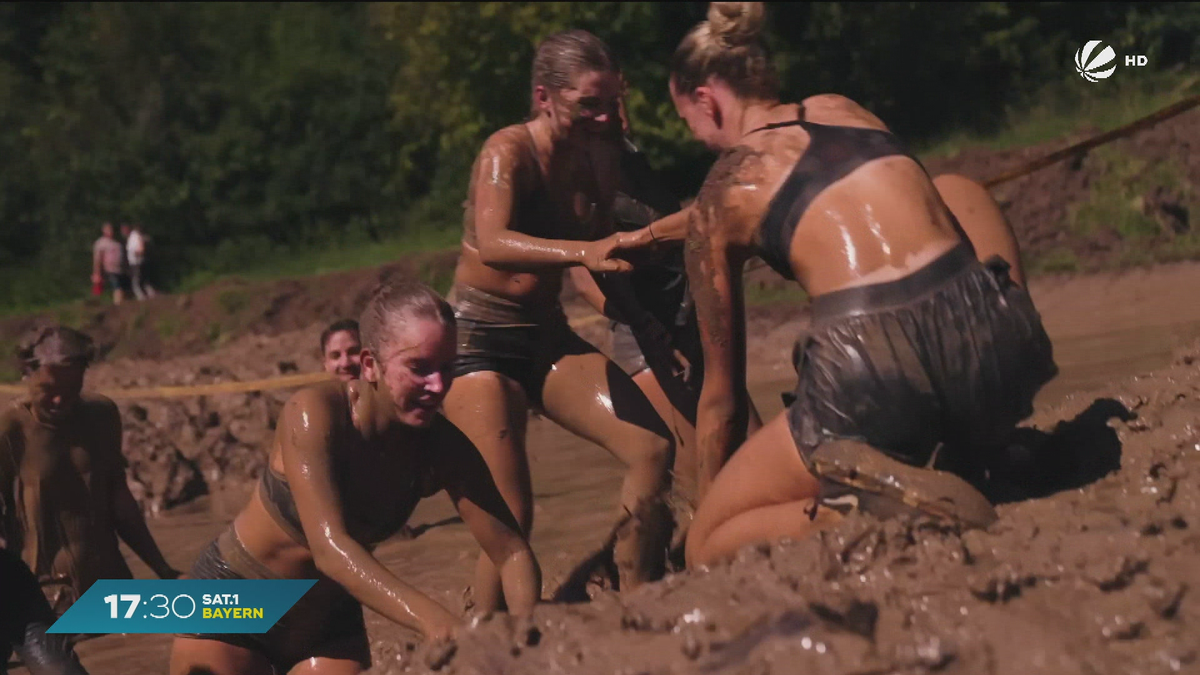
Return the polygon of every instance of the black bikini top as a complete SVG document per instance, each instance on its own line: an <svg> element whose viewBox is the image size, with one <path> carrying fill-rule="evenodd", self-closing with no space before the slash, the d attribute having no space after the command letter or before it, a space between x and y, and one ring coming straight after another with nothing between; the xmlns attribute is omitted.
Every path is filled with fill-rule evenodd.
<svg viewBox="0 0 1200 675"><path fill-rule="evenodd" d="M789 259L790 248L796 226L814 199L831 184L845 177L868 161L891 156L906 156L920 163L891 132L875 129L817 124L802 119L765 125L748 133L800 125L810 136L810 143L783 184L774 196L760 224L761 256L766 263L786 278L794 280Z"/></svg>

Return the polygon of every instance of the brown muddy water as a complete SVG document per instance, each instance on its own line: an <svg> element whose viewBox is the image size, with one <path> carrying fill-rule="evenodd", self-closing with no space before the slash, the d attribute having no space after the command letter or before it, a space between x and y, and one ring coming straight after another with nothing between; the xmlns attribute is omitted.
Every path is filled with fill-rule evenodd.
<svg viewBox="0 0 1200 675"><path fill-rule="evenodd" d="M1108 606L1077 589L1081 611L1094 618L1064 620L1075 595L1058 593L1048 605L1008 606L1002 600L1022 594L1035 597L1047 580L1074 580L1061 569L1074 565L1101 579L1100 588L1131 586L1157 553L1130 539L1158 522L1099 522L1121 507L1130 490L1126 485L1104 500L1087 497L1101 488L1072 490L1068 530L1096 532L1081 539L1038 539L1039 515L1058 497L1002 507L1002 521L983 537L921 530L919 525L866 525L857 521L796 551L794 561L779 562L794 549L780 546L715 571L680 574L633 594L629 601L606 594L586 608L540 608L535 622L515 627L498 618L462 642L458 654L442 671L492 673L545 672L719 672L724 673L849 672L1195 672L1200 635L1196 629L1161 630L1113 598ZM1154 392L1182 381L1179 372L1125 385L1129 378L1169 367L1174 350L1200 337L1200 307L1186 293L1200 281L1200 266L1170 266L1147 274L1035 283L1034 294L1054 343L1061 374L1043 390L1037 403L1039 429L1076 417L1097 395L1073 395L1106 387L1107 396L1137 398L1165 424L1193 434L1200 419L1160 411ZM533 545L542 565L548 594L571 566L600 543L612 521L623 467L606 453L546 421L535 418L530 427L529 444L536 499ZM410 522L419 534L414 540L391 540L377 549L380 559L399 576L455 610L461 607L479 549L443 496L423 501ZM154 518L149 525L169 560L183 570L234 516L249 492L240 483ZM171 637L160 635L109 635L81 642L77 651L91 674L165 673ZM367 609L377 674L442 664L411 644L415 638ZM896 582L914 562L946 565L945 556L996 561L981 578L946 573L941 584L917 574L909 585ZM1137 590L1168 622L1178 615L1188 585L1163 571ZM752 395L766 419L782 410L780 395L795 381L774 364L752 385ZM1020 551L997 552L986 539L994 530L1021 542ZM943 616L977 612L972 620L948 629ZM810 562L835 549L837 563L809 570ZM1114 640L1114 658L1087 646ZM146 578L149 570L126 552L136 577ZM1139 640L1161 651L1150 657L1131 644ZM1149 471L1173 476L1169 460ZM771 591L776 576L789 582L785 591ZM949 607L962 593L976 604ZM978 636L979 624L1005 635ZM1183 564L1164 552L1169 567ZM727 608L714 620L713 607ZM1047 637L1048 626L1063 626Z"/></svg>

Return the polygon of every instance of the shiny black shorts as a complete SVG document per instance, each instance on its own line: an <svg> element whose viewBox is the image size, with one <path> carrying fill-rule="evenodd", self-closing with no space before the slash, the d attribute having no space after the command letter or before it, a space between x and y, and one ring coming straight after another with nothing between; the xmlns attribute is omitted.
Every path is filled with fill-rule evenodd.
<svg viewBox="0 0 1200 675"><path fill-rule="evenodd" d="M0 673L6 673L8 659L14 651L31 675L87 675L70 645L70 636L65 634L47 634L46 630L55 622L56 617L44 595L36 578L17 553L0 547Z"/></svg>
<svg viewBox="0 0 1200 675"><path fill-rule="evenodd" d="M969 464L990 448L1000 448L1018 422L1031 414L1034 395L1058 373L1050 342L1028 292L1010 280L1007 263L997 256L981 264L965 245L959 245L922 269L896 281L838 291L814 298L812 330L798 341L792 355L799 379L788 415L793 436L804 460L824 440L843 438L862 441L896 459L914 466L928 466L936 453L939 465L958 471L955 457Z"/></svg>

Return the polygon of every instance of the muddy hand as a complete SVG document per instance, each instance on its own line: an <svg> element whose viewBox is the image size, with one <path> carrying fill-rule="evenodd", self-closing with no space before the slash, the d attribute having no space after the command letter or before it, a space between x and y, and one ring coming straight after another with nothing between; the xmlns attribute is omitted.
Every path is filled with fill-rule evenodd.
<svg viewBox="0 0 1200 675"><path fill-rule="evenodd" d="M630 272L633 268L630 262L614 257L622 250L621 243L621 238L624 233L616 233L598 241L587 244L582 261L584 265L593 272L601 273L622 272Z"/></svg>

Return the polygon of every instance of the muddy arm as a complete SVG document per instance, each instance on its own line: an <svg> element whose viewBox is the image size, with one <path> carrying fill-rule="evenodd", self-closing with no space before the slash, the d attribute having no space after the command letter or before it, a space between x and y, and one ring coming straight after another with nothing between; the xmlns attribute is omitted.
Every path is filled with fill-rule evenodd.
<svg viewBox="0 0 1200 675"><path fill-rule="evenodd" d="M486 265L499 269L516 272L535 272L550 268L583 265L589 251L589 242L538 238L511 229L519 182L522 172L518 158L525 154L520 141L501 133L489 139L484 146L472 177L475 198L474 211L474 224L479 255Z"/></svg>
<svg viewBox="0 0 1200 675"><path fill-rule="evenodd" d="M153 538L141 510L129 489L125 471L126 462L122 453L122 426L119 411L115 405L109 402L103 432L106 437L109 457L105 458L111 468L111 487L113 515L117 534L142 561L159 577L165 579L176 579L181 573L169 565Z"/></svg>
<svg viewBox="0 0 1200 675"><path fill-rule="evenodd" d="M628 233L632 238L631 247L641 247L669 243L682 242L686 239L691 210L690 206L655 221L649 225L638 230Z"/></svg>
<svg viewBox="0 0 1200 675"><path fill-rule="evenodd" d="M742 273L746 255L735 251L711 209L697 209L693 214L685 247L685 263L696 306L704 358L704 376L698 401L696 431L699 469L697 491L701 500L727 458L746 438L749 400L745 384L746 370L745 327Z"/></svg>
<svg viewBox="0 0 1200 675"><path fill-rule="evenodd" d="M278 424L287 426L281 444L286 478L294 497L298 513L317 568L343 587L360 602L392 621L433 638L448 637L458 623L457 618L438 603L398 578L379 562L368 550L349 535L345 524L339 495L334 480L330 452L335 441L335 428L330 409L335 406L317 391L303 390L289 400Z"/></svg>
<svg viewBox="0 0 1200 675"><path fill-rule="evenodd" d="M462 519L500 573L503 592L511 613L515 615L528 615L541 597L542 583L540 567L515 518L505 503L482 456L466 436L449 422L445 422L447 438L438 445L449 450L441 455L441 463L438 469L443 484Z"/></svg>

